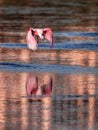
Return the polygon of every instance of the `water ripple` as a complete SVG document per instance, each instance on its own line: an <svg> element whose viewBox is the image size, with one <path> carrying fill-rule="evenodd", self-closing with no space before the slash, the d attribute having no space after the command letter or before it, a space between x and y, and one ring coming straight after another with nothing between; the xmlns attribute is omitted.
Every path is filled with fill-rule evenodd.
<svg viewBox="0 0 98 130"><path fill-rule="evenodd" d="M5 71L15 71L24 72L22 71L29 72L33 71L38 72L51 72L64 74L77 73L75 74L84 73L91 73L98 74L98 68L96 67L88 67L72 66L59 65L57 64L55 65L53 64L54 65L44 64L31 63L31 64L26 63L10 62L1 62L0 65L0 70Z"/></svg>
<svg viewBox="0 0 98 130"><path fill-rule="evenodd" d="M85 43L81 42L83 43L79 42L74 43L76 42L72 43L74 42L67 42L65 43L54 43L54 48L52 49L56 50L54 49L61 50L59 49L63 50L61 49L65 50L68 49L72 50L73 49L88 50L93 50L97 51L98 49L98 44L97 43L83 42ZM0 47L11 48L27 48L27 45L26 44L14 43L2 43L1 42ZM50 44L49 44L42 43L38 45L38 49L50 49Z"/></svg>
<svg viewBox="0 0 98 130"><path fill-rule="evenodd" d="M45 96L22 96L22 98L32 99L33 100L38 99L36 100L41 99L39 100L46 98L51 98L53 100L58 100L56 101L63 100L76 100L80 99L85 100L89 98L94 98L92 97L96 98L94 97L98 98L98 94L85 94L81 95L75 94L70 94L66 95L59 95Z"/></svg>

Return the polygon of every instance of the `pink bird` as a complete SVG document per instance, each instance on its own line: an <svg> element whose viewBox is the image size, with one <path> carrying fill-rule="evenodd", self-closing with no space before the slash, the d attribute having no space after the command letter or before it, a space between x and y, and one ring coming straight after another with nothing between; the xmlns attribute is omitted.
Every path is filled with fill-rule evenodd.
<svg viewBox="0 0 98 130"><path fill-rule="evenodd" d="M52 30L49 28L39 29L29 28L27 34L26 39L28 48L34 50L36 50L38 45L38 37L41 39L46 39L50 42L50 46L52 49L53 45L53 37Z"/></svg>

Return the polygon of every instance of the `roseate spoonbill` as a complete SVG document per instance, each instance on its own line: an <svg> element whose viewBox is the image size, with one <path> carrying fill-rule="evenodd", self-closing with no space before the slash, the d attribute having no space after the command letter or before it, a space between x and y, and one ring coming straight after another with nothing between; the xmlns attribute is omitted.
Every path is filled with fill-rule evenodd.
<svg viewBox="0 0 98 130"><path fill-rule="evenodd" d="M49 28L40 29L28 28L26 39L27 45L29 49L36 50L38 45L38 37L41 39L46 39L50 42L50 46L52 49L53 45L53 37L52 30Z"/></svg>

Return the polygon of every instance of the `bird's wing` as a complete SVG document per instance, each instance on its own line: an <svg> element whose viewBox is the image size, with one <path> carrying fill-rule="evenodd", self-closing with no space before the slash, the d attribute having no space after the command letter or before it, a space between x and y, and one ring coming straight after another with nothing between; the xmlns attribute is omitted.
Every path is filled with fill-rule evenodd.
<svg viewBox="0 0 98 130"><path fill-rule="evenodd" d="M53 37L52 30L50 28L46 28L42 30L44 31L43 32L46 39L49 40L50 44L50 47L53 47Z"/></svg>
<svg viewBox="0 0 98 130"><path fill-rule="evenodd" d="M26 38L27 44L29 49L36 50L37 48L37 43L36 39L35 39L32 31L34 30L31 29L29 30L28 30Z"/></svg>

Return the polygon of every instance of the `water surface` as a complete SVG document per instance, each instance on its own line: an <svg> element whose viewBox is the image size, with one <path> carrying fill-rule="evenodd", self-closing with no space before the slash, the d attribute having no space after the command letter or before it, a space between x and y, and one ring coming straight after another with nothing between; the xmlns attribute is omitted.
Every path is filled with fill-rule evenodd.
<svg viewBox="0 0 98 130"><path fill-rule="evenodd" d="M40 1L33 0L17 1L1 0L0 3L0 107L0 130L14 130L12 129L19 130L56 130L54 129L61 130L97 130L98 126L98 110L97 112L98 106L98 11L97 7L98 3L97 0L86 0L88 1L80 0L79 1L73 0L69 1L65 0L59 1L61 0L51 1L46 0ZM40 28L49 27L53 30L54 48L50 49L49 44L46 40L42 41L39 41L38 50L34 51L28 50L25 39L28 27ZM39 87L44 85L48 82L51 77L52 80L52 91L50 95L28 96L26 90L27 82L31 75L37 77Z"/></svg>

